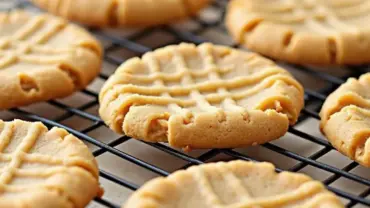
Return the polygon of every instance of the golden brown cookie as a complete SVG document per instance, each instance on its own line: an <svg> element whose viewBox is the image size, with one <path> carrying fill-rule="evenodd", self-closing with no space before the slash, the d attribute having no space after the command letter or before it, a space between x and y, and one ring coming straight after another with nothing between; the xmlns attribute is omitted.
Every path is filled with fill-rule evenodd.
<svg viewBox="0 0 370 208"><path fill-rule="evenodd" d="M226 24L228 29L236 41L255 51L270 57L300 64L362 64L370 62L370 28L367 23L370 19L369 13L370 9L370 0L277 0L273 1L269 0L232 0L229 4L227 13Z"/></svg>
<svg viewBox="0 0 370 208"><path fill-rule="evenodd" d="M101 47L97 40L86 31L79 27L68 23L64 20L46 14L38 15L32 15L22 11L15 11L8 13L0 13L0 109L5 109L30 104L35 102L68 96L77 90L84 88L100 71L102 51Z"/></svg>
<svg viewBox="0 0 370 208"><path fill-rule="evenodd" d="M279 67L269 60L252 53L207 43L199 46L184 44L169 46L145 54L142 58L133 58L122 64L106 83L100 93L100 114L104 121L116 132L121 133L150 142L169 142L170 146L186 148L219 148L236 147L264 143L278 138L285 134L290 124L294 124L303 106L303 88L287 71Z"/></svg>
<svg viewBox="0 0 370 208"><path fill-rule="evenodd" d="M109 26L144 26L170 23L176 20L195 15L199 10L208 5L211 0L30 0L35 4L44 9L50 12L71 20L77 21L87 25L100 27Z"/></svg>
<svg viewBox="0 0 370 208"><path fill-rule="evenodd" d="M325 207L336 208L344 208L339 199L332 193L327 190L321 182L315 181L311 178L303 174L286 172L276 173L272 164L268 163L257 163L241 161L233 161L228 163L222 162L205 164L178 171L165 178L159 178L151 180L145 184L131 196L123 207L126 208L142 208L146 207L157 208L168 208L172 207L185 208L201 207L214 208L284 208L288 207L321 208Z"/></svg>
<svg viewBox="0 0 370 208"><path fill-rule="evenodd" d="M348 79L348 81L339 87L336 91L329 95L322 108L320 113L321 119L321 129L333 146L345 155L361 164L370 168L370 73L367 74L363 75L357 80L353 78Z"/></svg>
<svg viewBox="0 0 370 208"><path fill-rule="evenodd" d="M17 120L10 122L4 122L0 120L0 207L25 208L48 208L52 207L75 208L84 208L95 196L99 196L102 193L98 181L99 174L97 164L93 156L85 144L75 137L63 129L58 128L54 128L49 131L41 122L28 122Z"/></svg>

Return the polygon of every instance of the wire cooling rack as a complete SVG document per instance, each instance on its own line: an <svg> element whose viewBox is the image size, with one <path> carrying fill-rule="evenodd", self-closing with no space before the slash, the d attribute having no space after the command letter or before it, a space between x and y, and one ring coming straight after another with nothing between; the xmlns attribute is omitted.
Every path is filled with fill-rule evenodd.
<svg viewBox="0 0 370 208"><path fill-rule="evenodd" d="M293 73L296 77L305 87L305 107L301 114L298 124L290 128L286 136L280 139L260 146L236 149L225 149L199 150L187 153L169 147L165 144L150 144L124 136L116 135L107 128L97 114L98 104L98 92L105 80L113 73L115 68L129 58L166 45L187 42L199 43L207 41L237 47L227 34L223 22L227 0L216 0L213 4L202 12L198 17L169 26L162 26L136 30L132 29L102 30L90 29L102 42L105 48L104 67L98 78L86 89L76 93L70 97L32 105L27 107L0 112L0 118L6 120L18 118L42 122L48 126L56 126L64 128L81 139L90 147L100 166L100 180L106 192L103 198L94 200L88 207L120 207L131 193L138 188L146 181L157 176L165 176L176 170L211 161L240 159L251 161L271 161L277 166L276 171L286 170L305 173L322 182L332 191L338 195L348 207L370 207L370 170L361 166L338 153L318 131L319 118L318 113L323 102L329 93L333 91L349 77L357 77L366 72L370 71L368 66L325 68L316 68L278 63ZM36 12L41 12L27 1L0 0L0 10L25 9Z"/></svg>

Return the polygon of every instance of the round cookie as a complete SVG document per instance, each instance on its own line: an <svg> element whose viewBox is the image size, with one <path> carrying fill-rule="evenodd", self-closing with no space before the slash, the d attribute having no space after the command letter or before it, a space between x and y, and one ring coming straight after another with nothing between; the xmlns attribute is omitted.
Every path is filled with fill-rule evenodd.
<svg viewBox="0 0 370 208"><path fill-rule="evenodd" d="M370 62L370 27L366 23L370 21L370 0L364 0L278 0L274 1L266 0L233 0L229 3L226 20L226 24L229 31L237 42L241 43L250 49L272 58L300 64L362 64Z"/></svg>
<svg viewBox="0 0 370 208"><path fill-rule="evenodd" d="M184 44L168 46L145 54L142 58L132 58L121 65L105 84L100 93L100 114L102 118L114 131L150 142L168 142L171 146L189 149L194 148L230 148L264 143L278 138L285 134L290 124L295 123L304 104L302 86L285 70L277 66L271 61L252 53L207 43L198 46L182 43Z"/></svg>
<svg viewBox="0 0 370 208"><path fill-rule="evenodd" d="M205 164L191 167L186 170L181 170L174 173L165 178L159 178L151 180L145 184L131 196L123 207L126 208L142 208L146 207L157 208L168 208L172 207L185 208L201 207L218 208L234 207L235 208L255 208L259 207L268 208L298 207L313 208L327 207L334 208L344 208L339 199L332 193L327 190L321 182L315 181L303 174L286 172L276 173L272 164L268 163L257 163L241 161L234 161L226 163L221 162Z"/></svg>
<svg viewBox="0 0 370 208"><path fill-rule="evenodd" d="M102 48L97 40L85 30L75 25L67 23L65 20L45 14L37 15L32 15L22 11L15 11L8 13L0 13L0 24L1 28L0 35L0 109L6 109L25 105L33 103L67 96L78 90L83 88L98 75L101 67Z"/></svg>
<svg viewBox="0 0 370 208"><path fill-rule="evenodd" d="M87 25L100 27L109 26L146 26L170 23L176 20L195 15L199 10L208 5L211 0L30 0L35 4L44 9L54 14L56 14L68 19L80 22Z"/></svg>
<svg viewBox="0 0 370 208"><path fill-rule="evenodd" d="M357 80L353 78L347 79L349 80L338 88L338 89L328 96L320 112L321 120L321 129L333 146L345 155L366 167L370 167L370 96L370 73L368 73L363 75Z"/></svg>
<svg viewBox="0 0 370 208"><path fill-rule="evenodd" d="M95 196L99 196L103 193L98 181L99 174L97 164L94 157L84 143L63 129L58 128L54 128L49 131L41 122L27 122L19 120L15 120L11 122L4 122L0 120L0 185L1 189L0 198L0 207L25 208L48 208L52 207L75 208L84 208Z"/></svg>

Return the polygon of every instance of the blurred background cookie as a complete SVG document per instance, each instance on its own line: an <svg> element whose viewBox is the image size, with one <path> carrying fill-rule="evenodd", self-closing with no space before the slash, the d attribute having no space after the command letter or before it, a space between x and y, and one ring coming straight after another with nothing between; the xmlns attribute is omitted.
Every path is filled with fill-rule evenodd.
<svg viewBox="0 0 370 208"><path fill-rule="evenodd" d="M201 9L207 5L212 0L75 0L71 1L61 0L30 0L36 5L50 12L68 19L92 26L102 27L107 26L141 26L156 25L170 23L176 20L185 18L196 14Z"/></svg>
<svg viewBox="0 0 370 208"><path fill-rule="evenodd" d="M320 1L304 0L296 0L292 1L282 0L273 1L269 0L233 0L229 3L226 20L226 25L229 31L236 41L250 49L270 57L294 63L303 64L364 64L370 62L370 28L367 23L370 21L369 11L370 7L370 1L338 0L324 0Z"/></svg>

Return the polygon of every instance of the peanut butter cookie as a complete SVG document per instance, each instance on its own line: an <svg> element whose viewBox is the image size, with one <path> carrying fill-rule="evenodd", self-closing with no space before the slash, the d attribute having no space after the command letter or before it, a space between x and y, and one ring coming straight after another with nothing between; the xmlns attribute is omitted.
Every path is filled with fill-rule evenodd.
<svg viewBox="0 0 370 208"><path fill-rule="evenodd" d="M95 159L85 144L75 137L64 130L59 128L54 128L49 131L42 123L36 122L28 122L17 120L10 122L4 122L0 120L0 184L1 188L0 201L0 207L25 208L48 208L52 207L75 208L84 208L95 196L99 196L102 192L99 186L98 178L99 176L98 168Z"/></svg>
<svg viewBox="0 0 370 208"><path fill-rule="evenodd" d="M248 48L252 50L273 58L300 64L362 64L370 62L370 26L366 23L370 21L370 0L274 0L231 0L227 12L226 24L228 29L236 41L244 45Z"/></svg>
<svg viewBox="0 0 370 208"><path fill-rule="evenodd" d="M328 97L323 106L320 113L321 119L321 129L333 146L345 155L361 164L370 168L370 90L370 73L361 76L358 80L351 78Z"/></svg>
<svg viewBox="0 0 370 208"><path fill-rule="evenodd" d="M182 44L165 47L146 54L141 58L132 58L121 65L105 84L100 93L100 114L104 121L116 132L121 133L150 142L169 142L170 146L186 148L225 148L264 143L280 137L286 133L289 125L295 123L304 104L302 86L285 70L277 66L271 61L261 57L256 54L221 46L206 43L198 46L191 44Z"/></svg>
<svg viewBox="0 0 370 208"><path fill-rule="evenodd" d="M146 183L128 199L127 203L122 207L127 208L142 208L146 207L157 208L168 208L172 207L185 208L201 207L214 208L281 208L291 207L318 208L322 207L339 208L344 208L341 202L333 193L329 192L321 182L315 181L304 174L286 172L276 173L272 164L268 163L256 163L241 161L233 161L226 163L222 162L206 164L192 167L186 170L181 170L176 172L165 178L158 178Z"/></svg>
<svg viewBox="0 0 370 208"><path fill-rule="evenodd" d="M45 14L39 15L32 15L22 11L14 11L9 13L0 13L0 110L21 106L33 103L67 96L78 90L83 88L98 75L101 67L102 48L96 39L86 31L78 26L67 23L65 20Z"/></svg>

